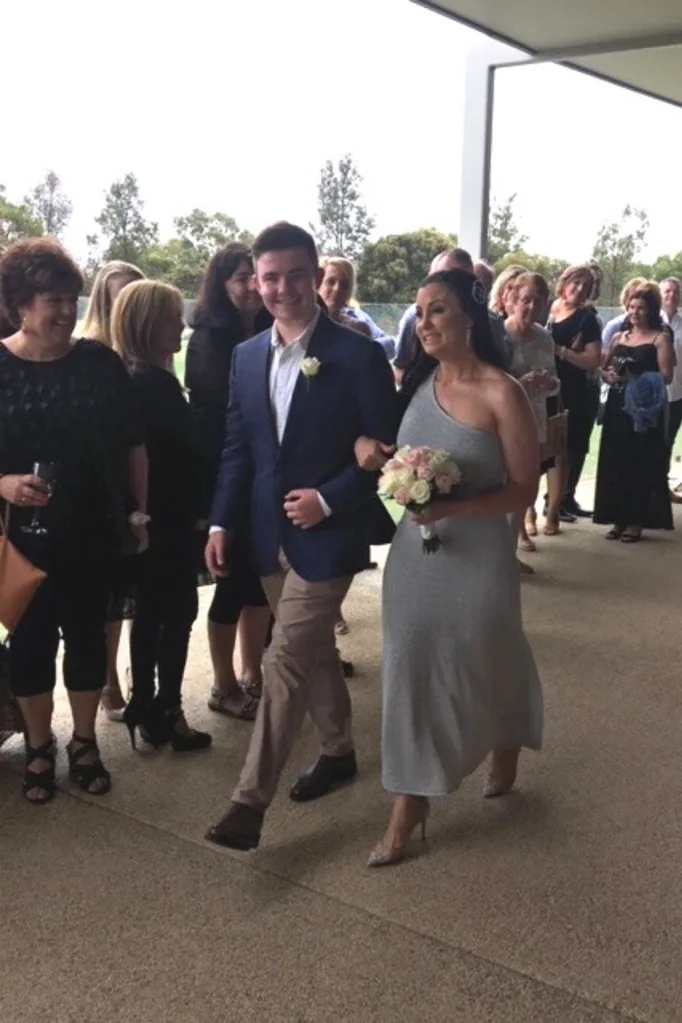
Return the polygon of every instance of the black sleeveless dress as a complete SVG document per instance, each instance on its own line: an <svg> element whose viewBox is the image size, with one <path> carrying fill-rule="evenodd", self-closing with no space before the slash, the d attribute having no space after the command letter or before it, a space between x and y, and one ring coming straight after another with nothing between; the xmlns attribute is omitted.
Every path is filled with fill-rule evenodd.
<svg viewBox="0 0 682 1023"><path fill-rule="evenodd" d="M661 413L656 426L639 433L635 432L632 418L624 410L624 387L611 386L606 404L599 455L594 513L594 523L621 526L641 526L647 529L674 529L667 478L668 467L666 435L666 407ZM613 361L616 366L624 359L634 363L638 372L658 372L657 350L654 344L646 344L635 347L618 343L613 350Z"/></svg>

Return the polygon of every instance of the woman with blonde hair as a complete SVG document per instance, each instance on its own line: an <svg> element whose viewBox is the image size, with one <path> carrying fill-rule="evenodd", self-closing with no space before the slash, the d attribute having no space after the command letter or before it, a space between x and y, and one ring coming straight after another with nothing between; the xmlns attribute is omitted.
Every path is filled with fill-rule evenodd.
<svg viewBox="0 0 682 1023"><path fill-rule="evenodd" d="M389 358L393 356L395 349L394 339L386 334L361 307L352 304L356 289L357 281L355 268L351 261L341 256L330 256L320 260L324 275L318 292L325 305L327 313L333 320L367 335L381 344Z"/></svg>
<svg viewBox="0 0 682 1023"><path fill-rule="evenodd" d="M507 307L510 297L510 290L516 280L520 275L528 272L526 268L520 265L511 265L500 272L495 280L490 293L489 306L491 313L504 319L511 314L511 304Z"/></svg>
<svg viewBox="0 0 682 1023"><path fill-rule="evenodd" d="M560 494L562 500L560 521L575 522L577 517L590 517L592 513L582 510L575 499L575 492L585 461L596 416L594 393L591 374L599 367L601 356L601 329L594 311L588 304L594 288L594 274L588 265L569 266L561 275L556 285L556 298L552 305L547 327L552 336L563 405L568 412L566 457L557 457L555 468L549 471L549 484L550 504ZM551 535L559 532L559 522L548 514L545 532Z"/></svg>
<svg viewBox="0 0 682 1023"><path fill-rule="evenodd" d="M192 626L198 611L195 533L199 516L199 461L194 439L191 413L178 379L166 367L180 348L184 326L182 297L177 289L159 282L144 280L127 284L115 301L111 319L111 334L114 346L129 371L143 423L149 461L148 504L149 549L134 560L134 593L135 609L131 633L132 694L123 716L134 748L136 728L144 740L157 747L170 742L175 752L207 748L212 736L189 728L183 713L181 691Z"/></svg>
<svg viewBox="0 0 682 1023"><path fill-rule="evenodd" d="M146 278L144 273L135 265L119 260L114 260L104 264L97 273L90 296L82 330L83 336L91 340L98 341L112 348L110 333L110 320L114 302L119 293L129 283Z"/></svg>
<svg viewBox="0 0 682 1023"><path fill-rule="evenodd" d="M125 286L133 281L144 279L144 275L138 267L123 261L116 260L105 263L99 270L94 281L82 329L82 337L99 342L111 348L110 324L112 308L116 297ZM118 578L121 573L114 571L114 583L107 624L107 678L101 697L101 706L110 720L121 721L125 705L125 700L121 690L117 666L124 607L124 600L121 592L122 580Z"/></svg>
<svg viewBox="0 0 682 1023"><path fill-rule="evenodd" d="M560 388L556 367L553 342L549 332L538 323L549 301L549 289L545 278L537 273L524 273L515 278L508 292L507 304L512 308L504 329L512 347L510 373L520 382L527 394L534 412L541 449L546 445L548 414L556 414L556 397ZM537 534L534 500L523 517L519 512L514 521L515 531L519 536L519 545L524 552L536 552L536 544L530 537ZM544 452L540 467L540 476L554 467L554 458ZM550 519L558 519L560 494L547 514ZM522 574L534 571L523 562L519 562Z"/></svg>

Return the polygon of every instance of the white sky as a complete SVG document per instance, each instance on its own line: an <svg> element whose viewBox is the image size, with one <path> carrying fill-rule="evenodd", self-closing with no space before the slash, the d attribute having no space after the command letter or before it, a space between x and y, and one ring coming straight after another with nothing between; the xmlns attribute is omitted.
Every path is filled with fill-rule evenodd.
<svg viewBox="0 0 682 1023"><path fill-rule="evenodd" d="M17 201L52 167L60 176L76 207L67 241L80 257L109 183L129 170L137 174L149 216L159 221L163 236L172 232L172 218L196 208L227 213L253 232L281 217L304 223L315 218L318 171L326 159L352 152L364 176L366 204L377 220L376 235L431 226L456 232L458 223L465 53L473 33L405 0L185 0L176 7L158 0L123 0L100 5L88 0L4 1L1 19L3 99L0 180ZM492 194L503 198L515 191L521 229L530 237L529 249L571 259L587 258L601 222L616 217L626 202L646 208L651 220L648 255L682 250L679 166L682 159L682 111L559 67L530 67L498 72Z"/></svg>

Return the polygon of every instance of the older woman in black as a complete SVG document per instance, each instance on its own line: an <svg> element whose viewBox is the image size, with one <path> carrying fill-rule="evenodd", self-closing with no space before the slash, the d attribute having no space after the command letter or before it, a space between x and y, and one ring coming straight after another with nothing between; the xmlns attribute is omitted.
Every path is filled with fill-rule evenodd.
<svg viewBox="0 0 682 1023"><path fill-rule="evenodd" d="M189 728L182 710L181 692L192 626L198 611L195 532L198 520L197 456L190 411L177 378L167 368L180 347L184 325L182 296L175 288L159 282L145 280L128 284L119 294L112 309L111 330L114 346L130 373L144 430L149 466L148 483L149 549L135 560L133 592L135 607L130 643L132 694L123 716L134 746L137 727L145 740L156 746L170 742L175 752L202 749L210 745L211 735Z"/></svg>
<svg viewBox="0 0 682 1023"><path fill-rule="evenodd" d="M131 383L118 357L99 343L72 339L82 278L78 268L64 250L52 239L33 239L10 246L0 261L0 299L16 330L0 344L0 498L11 506L10 539L29 559L48 573L10 639L10 679L26 725L27 760L23 791L29 801L44 804L55 793L55 752L51 731L57 652L60 635L64 643L63 673L73 715L74 733L67 747L71 778L86 792L98 796L110 790L110 776L101 760L95 736L95 719L106 672L105 620L111 581L111 566L124 531L133 531L137 546L146 545L146 530L137 517L145 512L146 458L139 422L132 411L133 397Z"/></svg>
<svg viewBox="0 0 682 1023"><path fill-rule="evenodd" d="M270 327L272 318L263 307L253 283L253 266L250 251L246 246L234 243L218 251L210 262L192 320L194 331L188 344L185 378L202 462L201 499L202 518L207 518L223 447L232 355L237 344ZM257 709L261 677L261 661L270 619L269 608L257 574L248 562L248 542L244 541L234 547L244 556L231 561L231 574L218 580L208 617L208 634L215 681L208 701L211 710L252 721ZM242 672L241 684L235 677L233 661L237 628L240 640ZM248 495L245 495L243 531L248 531Z"/></svg>

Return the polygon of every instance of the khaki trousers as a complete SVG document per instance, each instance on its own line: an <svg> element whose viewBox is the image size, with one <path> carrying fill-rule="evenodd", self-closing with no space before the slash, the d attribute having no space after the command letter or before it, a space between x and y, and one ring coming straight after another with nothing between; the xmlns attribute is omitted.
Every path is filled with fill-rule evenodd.
<svg viewBox="0 0 682 1023"><path fill-rule="evenodd" d="M274 797L280 777L300 731L305 715L309 713L321 736L322 752L331 756L339 756L352 751L351 703L335 642L335 624L340 619L341 606L352 581L352 576L320 582L308 582L300 577L280 553L280 572L262 579L265 592L276 620L271 643L263 663L263 691L246 760L231 800L260 809L266 809Z"/></svg>

